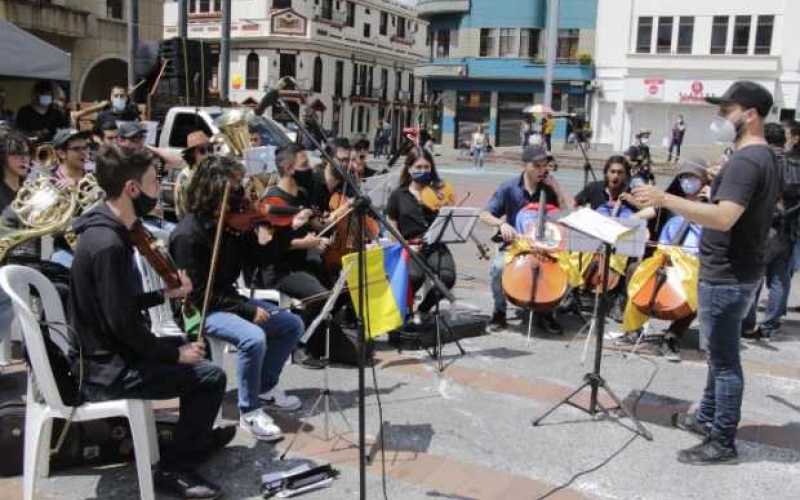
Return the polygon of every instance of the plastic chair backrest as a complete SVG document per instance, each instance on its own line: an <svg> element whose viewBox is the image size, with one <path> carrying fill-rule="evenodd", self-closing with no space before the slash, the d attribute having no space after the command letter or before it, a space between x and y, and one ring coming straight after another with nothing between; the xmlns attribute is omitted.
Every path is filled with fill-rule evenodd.
<svg viewBox="0 0 800 500"><path fill-rule="evenodd" d="M31 287L35 290L42 303L45 321L57 325L65 323L64 309L55 286L43 274L32 268L16 265L8 265L0 268L0 286L11 299L22 330L24 342L37 386L47 405L56 410L64 412L68 410L61 399L47 353L38 317L31 309ZM65 325L62 332L68 331Z"/></svg>
<svg viewBox="0 0 800 500"><path fill-rule="evenodd" d="M136 263L142 277L143 286L144 292L163 290L166 286L162 279L142 256L137 250L135 254ZM153 330L158 330L162 324L172 319L172 313L169 304L166 300L163 304L153 307L148 310L151 320Z"/></svg>

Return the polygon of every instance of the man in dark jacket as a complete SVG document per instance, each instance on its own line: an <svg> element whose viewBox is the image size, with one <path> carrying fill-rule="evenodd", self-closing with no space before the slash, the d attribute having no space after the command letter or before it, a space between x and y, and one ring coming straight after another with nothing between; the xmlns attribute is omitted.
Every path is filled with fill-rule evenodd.
<svg viewBox="0 0 800 500"><path fill-rule="evenodd" d="M126 88L121 86L114 86L111 90L109 106L98 114L96 121L96 130L101 130L102 126L107 123L115 123L119 121L128 122L139 121L139 113L134 103L130 102L128 96Z"/></svg>
<svg viewBox="0 0 800 500"><path fill-rule="evenodd" d="M89 401L129 398L134 399L180 399L180 412L174 446L161 450L161 460L154 469L154 483L159 490L186 498L217 498L221 489L194 472L194 467L208 457L209 453L226 445L235 436L235 427L211 430L224 394L226 379L222 370L206 361L204 345L157 337L150 331L144 311L168 299L188 296L192 287L185 273L181 273L182 286L177 289L144 293L141 278L134 259L134 249L129 234L139 218L148 213L157 201L158 183L152 154L143 150L133 150L116 146L104 146L97 155L97 180L108 196L106 201L80 218L74 226L79 238L71 271L71 323L80 343L82 355L73 352L74 363L83 363L82 395Z"/></svg>
<svg viewBox="0 0 800 500"><path fill-rule="evenodd" d="M53 87L49 81L38 81L32 89L32 103L19 109L15 122L18 129L30 137L35 137L40 141L49 141L55 134L57 129L69 127L69 121L65 113L58 108L54 103Z"/></svg>

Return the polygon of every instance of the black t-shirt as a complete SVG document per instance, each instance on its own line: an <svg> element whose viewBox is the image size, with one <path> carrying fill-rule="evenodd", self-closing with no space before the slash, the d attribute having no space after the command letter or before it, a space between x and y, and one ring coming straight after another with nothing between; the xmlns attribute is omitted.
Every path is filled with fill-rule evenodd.
<svg viewBox="0 0 800 500"><path fill-rule="evenodd" d="M575 196L575 203L579 206L589 205L594 210L606 204L610 201L610 196L607 190L605 181L595 181L590 183L581 191ZM635 208L626 202L623 202L623 206L635 212Z"/></svg>
<svg viewBox="0 0 800 500"><path fill-rule="evenodd" d="M100 112L97 117L95 127L99 131L106 122L131 121L139 121L139 113L135 106L129 104L120 112L113 111L110 107Z"/></svg>
<svg viewBox="0 0 800 500"><path fill-rule="evenodd" d="M16 192L9 187L6 183L0 180L0 212L2 211L12 203L16 196Z"/></svg>
<svg viewBox="0 0 800 500"><path fill-rule="evenodd" d="M386 211L387 215L397 223L398 229L402 236L407 239L414 239L424 235L433 220L436 216L436 213L432 211L418 201L416 197L410 192L408 187L399 187L391 193L387 204Z"/></svg>
<svg viewBox="0 0 800 500"><path fill-rule="evenodd" d="M65 114L51 105L44 114L40 114L34 109L32 105L27 105L20 109L17 114L16 121L17 128L27 135L31 135L36 132L43 130L47 130L47 136L40 139L49 140L54 136L57 129L69 127L69 123Z"/></svg>
<svg viewBox="0 0 800 500"><path fill-rule="evenodd" d="M711 202L730 201L746 208L731 230L726 232L703 228L700 249L700 279L715 283L754 283L764 275L767 237L781 184L781 175L773 153L767 145L752 145L737 151L714 180L711 189Z"/></svg>

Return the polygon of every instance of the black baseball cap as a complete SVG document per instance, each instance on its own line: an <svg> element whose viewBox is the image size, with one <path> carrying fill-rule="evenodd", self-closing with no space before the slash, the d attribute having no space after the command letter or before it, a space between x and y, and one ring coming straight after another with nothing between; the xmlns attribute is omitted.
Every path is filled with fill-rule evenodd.
<svg viewBox="0 0 800 500"><path fill-rule="evenodd" d="M754 108L762 117L766 117L769 113L773 105L773 99L772 95L766 88L759 84L751 81L738 81L733 83L721 97L706 97L706 102L714 105L737 104L747 109Z"/></svg>
<svg viewBox="0 0 800 500"><path fill-rule="evenodd" d="M522 162L525 163L546 161L548 156L547 151L542 146L538 145L531 145L533 146L528 146L523 150L522 157Z"/></svg>
<svg viewBox="0 0 800 500"><path fill-rule="evenodd" d="M74 139L88 139L91 134L85 131L80 131L72 128L57 129L51 144L57 149L63 149L67 147L68 142Z"/></svg>

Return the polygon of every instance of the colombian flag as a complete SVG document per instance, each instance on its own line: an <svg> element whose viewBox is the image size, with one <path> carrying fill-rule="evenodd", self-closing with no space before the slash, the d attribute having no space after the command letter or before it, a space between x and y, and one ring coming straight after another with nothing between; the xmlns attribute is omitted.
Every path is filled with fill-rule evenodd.
<svg viewBox="0 0 800 500"><path fill-rule="evenodd" d="M408 265L409 257L405 249L398 243L385 248L377 247L366 250L366 287L364 311L366 316L364 320L367 338L373 338L387 333L403 325L407 312L409 283L408 278ZM347 280L348 288L356 311L359 309L358 263L358 253L351 253L342 258L343 269L348 269Z"/></svg>

